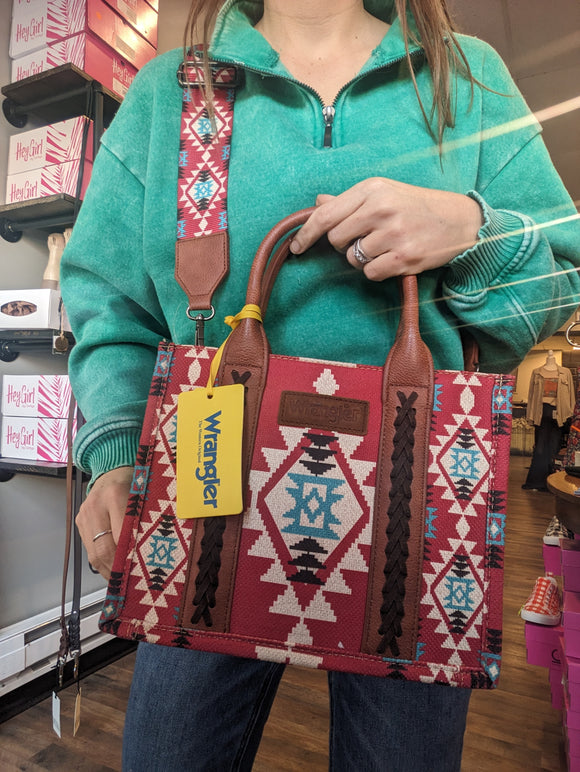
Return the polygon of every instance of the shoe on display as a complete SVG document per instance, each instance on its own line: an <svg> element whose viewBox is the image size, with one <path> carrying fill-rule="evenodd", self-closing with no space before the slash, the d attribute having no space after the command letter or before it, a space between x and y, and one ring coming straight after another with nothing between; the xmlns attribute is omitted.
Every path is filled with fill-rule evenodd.
<svg viewBox="0 0 580 772"><path fill-rule="evenodd" d="M523 620L537 624L552 626L559 625L561 614L561 609L560 594L558 585L554 577L548 575L537 579L532 593L526 602L520 610L520 615Z"/></svg>
<svg viewBox="0 0 580 772"><path fill-rule="evenodd" d="M560 522L558 518L555 515L550 522L543 537L544 544L552 546L559 546L561 538L570 539L574 538L574 534Z"/></svg>

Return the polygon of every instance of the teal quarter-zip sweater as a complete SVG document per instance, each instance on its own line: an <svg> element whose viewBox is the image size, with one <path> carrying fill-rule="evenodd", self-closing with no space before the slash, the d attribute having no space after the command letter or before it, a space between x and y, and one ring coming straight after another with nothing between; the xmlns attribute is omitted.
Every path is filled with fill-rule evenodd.
<svg viewBox="0 0 580 772"><path fill-rule="evenodd" d="M474 75L487 89L475 85L472 99L469 83L459 75L455 84L456 127L445 131L442 153L426 127L404 59L405 51L399 21L393 18L392 0L366 2L368 10L393 24L356 79L343 87L335 101L331 133L318 94L289 76L277 54L252 26L261 16L262 2L228 0L220 13L210 50L214 60L236 63L245 76L236 98L228 197L231 272L215 296L216 318L206 326L206 344L219 345L230 331L221 320L243 308L250 264L260 240L279 219L294 211L314 204L318 193L338 194L366 177L385 176L411 184L468 194L480 201L484 222L478 243L443 268L420 275L421 328L438 368L462 368L460 330L467 326L479 342L483 370L512 371L534 344L563 324L579 302L580 225L574 207L550 161L539 129L496 52L478 39L459 37ZM187 298L174 278L181 92L175 77L182 53L178 49L155 59L139 73L104 139L93 169L92 180L61 266L63 296L77 342L70 357L70 377L86 422L76 440L76 463L96 476L114 467L133 464L158 342L163 336L179 343L193 343L194 323L186 316ZM265 324L273 352L382 365L395 335L399 304L396 280L372 283L321 242L304 255L287 262L276 283ZM431 104L431 78L419 46L412 47L417 83L427 111Z"/></svg>

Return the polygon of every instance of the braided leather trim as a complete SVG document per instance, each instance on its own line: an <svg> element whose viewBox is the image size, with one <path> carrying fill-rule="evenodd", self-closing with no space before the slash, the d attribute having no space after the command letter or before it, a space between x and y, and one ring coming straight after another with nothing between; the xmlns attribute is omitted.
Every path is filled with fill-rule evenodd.
<svg viewBox="0 0 580 772"><path fill-rule="evenodd" d="M204 518L204 535L201 542L201 554L197 564L199 569L195 580L196 592L192 603L196 608L190 622L195 625L203 619L207 627L213 627L213 622L210 610L216 607L216 592L219 585L219 572L221 565L221 553L223 546L223 536L226 526L226 519L222 517Z"/></svg>
<svg viewBox="0 0 580 772"><path fill-rule="evenodd" d="M382 591L383 602L380 609L381 623L378 632L382 637L376 652L383 655L389 648L394 658L400 654L397 638L402 635L401 622L404 616L405 581L407 576L407 559L409 555L408 543L410 535L410 516L411 486L413 478L413 452L416 423L416 411L413 406L418 396L416 392L412 392L408 397L399 390L397 394L400 404L396 409L397 413L394 424L395 431L393 443L390 500L388 511L389 523L387 527L387 544L385 549L386 561L384 570L385 580Z"/></svg>

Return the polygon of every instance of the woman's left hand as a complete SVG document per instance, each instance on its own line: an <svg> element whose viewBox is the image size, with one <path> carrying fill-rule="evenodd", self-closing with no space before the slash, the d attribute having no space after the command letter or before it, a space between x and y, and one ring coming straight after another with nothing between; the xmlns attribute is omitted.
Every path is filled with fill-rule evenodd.
<svg viewBox="0 0 580 772"><path fill-rule="evenodd" d="M418 273L441 266L476 243L479 229L482 224L482 212L478 203L468 196L451 192L423 188L384 178L369 178L355 185L338 196L318 195L316 210L296 234L291 246L292 253L301 254L325 234L335 249L345 254L349 263L354 267L363 270L368 279L378 282L393 276ZM371 259L364 265L355 258L354 243L358 240L364 256Z"/></svg>

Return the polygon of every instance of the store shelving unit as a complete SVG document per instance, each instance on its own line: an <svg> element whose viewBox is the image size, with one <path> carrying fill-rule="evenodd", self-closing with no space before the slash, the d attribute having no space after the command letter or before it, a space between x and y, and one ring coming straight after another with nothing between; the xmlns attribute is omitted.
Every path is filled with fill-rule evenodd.
<svg viewBox="0 0 580 772"><path fill-rule="evenodd" d="M64 120L84 114L93 121L93 155L96 156L103 132L110 123L120 105L121 99L74 65L65 64L0 88L4 99L2 105L4 116L14 127L23 128L31 116L41 123L50 123ZM31 229L52 230L72 226L80 207L80 200L63 194L0 206L0 237L13 243L19 240L23 231Z"/></svg>
<svg viewBox="0 0 580 772"><path fill-rule="evenodd" d="M96 156L103 132L110 123L120 105L121 99L74 65L66 64L0 88L4 99L2 105L4 116L14 127L23 128L31 116L41 123L60 121L84 114L93 121L93 154ZM32 230L52 231L64 229L73 225L82 202L77 198L66 194L58 194L41 198L0 206L0 237L11 243L16 243L25 231ZM52 330L12 330L0 329L0 361L7 362L13 361L21 351L40 350L51 350L55 353L65 353L52 345L57 334ZM74 342L71 334L66 335L69 346Z"/></svg>

